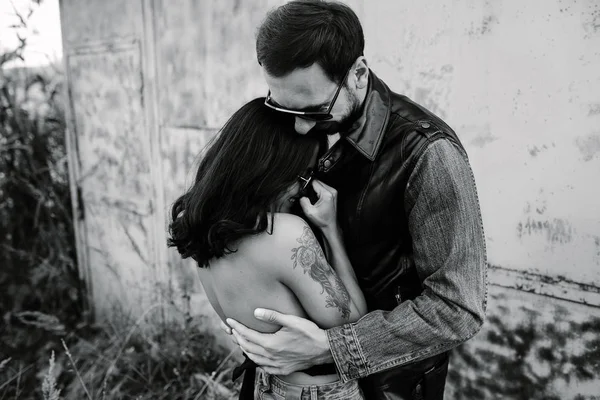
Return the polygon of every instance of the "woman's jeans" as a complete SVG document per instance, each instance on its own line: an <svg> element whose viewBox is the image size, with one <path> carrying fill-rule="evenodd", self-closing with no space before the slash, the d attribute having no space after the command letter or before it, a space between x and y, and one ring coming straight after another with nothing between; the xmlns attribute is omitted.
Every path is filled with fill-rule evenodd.
<svg viewBox="0 0 600 400"><path fill-rule="evenodd" d="M276 376L265 373L261 367L256 369L256 375L254 391L254 398L260 400L319 400L323 399L330 400L360 400L365 399L359 386L357 381L353 380L346 383L339 381L325 384L313 385L302 385L287 383Z"/></svg>

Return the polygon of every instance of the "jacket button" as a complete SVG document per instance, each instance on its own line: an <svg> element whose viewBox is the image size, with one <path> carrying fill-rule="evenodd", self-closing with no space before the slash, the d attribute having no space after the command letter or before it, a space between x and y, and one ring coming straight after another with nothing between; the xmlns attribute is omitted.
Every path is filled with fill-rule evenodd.
<svg viewBox="0 0 600 400"><path fill-rule="evenodd" d="M422 128L426 129L430 127L430 124L427 122L421 122L420 124Z"/></svg>
<svg viewBox="0 0 600 400"><path fill-rule="evenodd" d="M331 165L331 161L328 159L324 161L324 166L325 168L329 168Z"/></svg>

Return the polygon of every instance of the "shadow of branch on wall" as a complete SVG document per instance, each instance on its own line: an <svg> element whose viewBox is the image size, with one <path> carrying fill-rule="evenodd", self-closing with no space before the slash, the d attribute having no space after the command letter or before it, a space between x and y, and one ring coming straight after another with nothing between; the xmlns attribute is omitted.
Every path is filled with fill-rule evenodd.
<svg viewBox="0 0 600 400"><path fill-rule="evenodd" d="M549 305L536 309L534 305L524 303L507 306L506 295L498 295L491 299L493 303L500 304L488 311L488 316L483 329L475 339L457 348L453 353L449 375L447 396L453 399L510 399L579 400L600 398L600 364L600 318L573 312L560 305Z"/></svg>

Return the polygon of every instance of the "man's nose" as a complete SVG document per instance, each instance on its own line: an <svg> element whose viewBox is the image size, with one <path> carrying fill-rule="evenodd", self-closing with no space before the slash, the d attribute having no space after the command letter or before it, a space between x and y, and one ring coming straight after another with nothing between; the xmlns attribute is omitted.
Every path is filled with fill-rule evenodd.
<svg viewBox="0 0 600 400"><path fill-rule="evenodd" d="M297 117L295 119L295 128L296 132L303 135L307 133L316 125L316 121L311 121Z"/></svg>

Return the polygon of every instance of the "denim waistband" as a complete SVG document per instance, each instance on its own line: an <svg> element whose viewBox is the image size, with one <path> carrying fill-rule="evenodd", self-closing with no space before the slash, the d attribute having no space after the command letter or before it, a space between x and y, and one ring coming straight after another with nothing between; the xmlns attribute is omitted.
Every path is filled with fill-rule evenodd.
<svg viewBox="0 0 600 400"><path fill-rule="evenodd" d="M305 385L289 383L274 375L267 374L260 366L256 371L257 373L257 383L262 390L269 390L285 399L312 400L319 400L323 399L334 400L341 400L361 398L360 393L360 389L356 380L354 380L344 383L340 380L329 383L314 385Z"/></svg>

